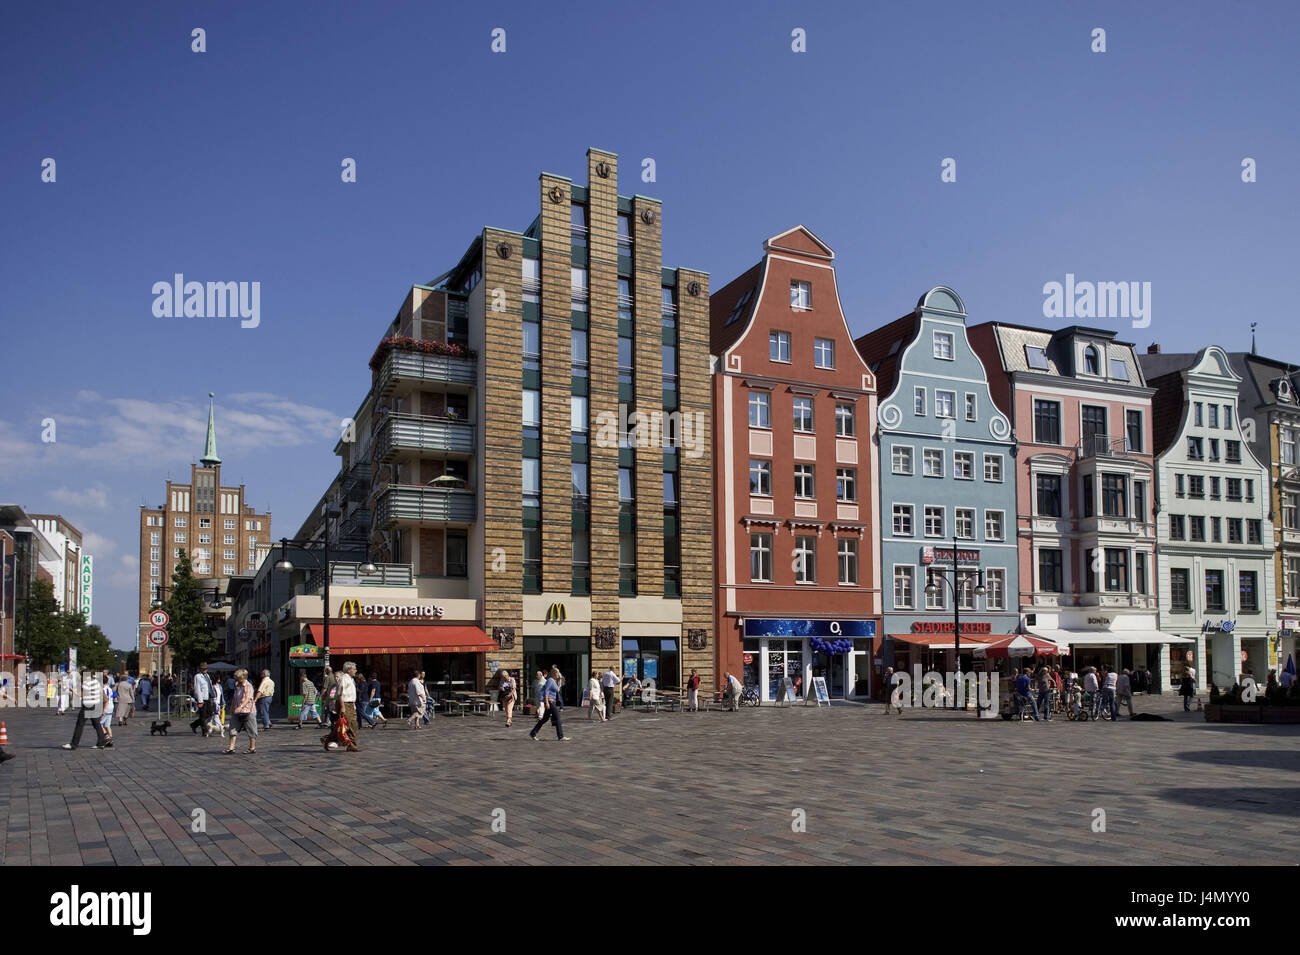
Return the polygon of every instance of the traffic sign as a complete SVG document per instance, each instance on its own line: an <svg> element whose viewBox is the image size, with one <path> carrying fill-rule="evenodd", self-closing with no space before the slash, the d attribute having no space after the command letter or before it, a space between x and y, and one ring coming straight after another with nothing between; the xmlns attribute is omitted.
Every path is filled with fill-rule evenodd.
<svg viewBox="0 0 1300 955"><path fill-rule="evenodd" d="M165 610L158 609L153 611L150 615L150 622L156 628L165 628L169 622L169 616Z"/></svg>
<svg viewBox="0 0 1300 955"><path fill-rule="evenodd" d="M167 630L159 628L154 628L148 635L148 640L151 645L161 647L167 643L169 636Z"/></svg>

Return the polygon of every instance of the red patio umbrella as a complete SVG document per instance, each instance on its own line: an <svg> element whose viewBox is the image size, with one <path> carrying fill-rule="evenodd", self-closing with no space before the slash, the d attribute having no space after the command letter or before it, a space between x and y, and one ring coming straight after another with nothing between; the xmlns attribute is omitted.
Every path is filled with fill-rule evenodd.
<svg viewBox="0 0 1300 955"><path fill-rule="evenodd" d="M1015 635L989 643L982 651L987 657L996 658L1039 656L1054 656L1063 653L1063 649L1054 642L1040 638L1026 635Z"/></svg>

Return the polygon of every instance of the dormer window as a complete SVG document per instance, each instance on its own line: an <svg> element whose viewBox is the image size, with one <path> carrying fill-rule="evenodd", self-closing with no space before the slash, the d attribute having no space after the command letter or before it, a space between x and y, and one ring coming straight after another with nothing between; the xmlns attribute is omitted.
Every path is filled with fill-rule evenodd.
<svg viewBox="0 0 1300 955"><path fill-rule="evenodd" d="M1049 366L1045 349L1033 346L1025 346L1026 361L1029 368L1035 370L1049 370Z"/></svg>
<svg viewBox="0 0 1300 955"><path fill-rule="evenodd" d="M1277 394L1279 399L1287 401L1292 401L1292 394L1289 381L1285 378L1279 378L1276 384Z"/></svg>
<svg viewBox="0 0 1300 955"><path fill-rule="evenodd" d="M1092 345L1088 345L1084 350L1084 370L1087 375L1100 376L1100 357L1098 349Z"/></svg>

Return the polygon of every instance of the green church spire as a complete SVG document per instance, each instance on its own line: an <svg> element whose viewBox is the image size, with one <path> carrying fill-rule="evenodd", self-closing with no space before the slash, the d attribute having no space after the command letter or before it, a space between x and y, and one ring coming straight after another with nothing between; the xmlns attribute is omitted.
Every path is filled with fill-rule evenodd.
<svg viewBox="0 0 1300 955"><path fill-rule="evenodd" d="M221 465L221 459L217 456L213 407L214 393L209 393L210 402L205 451L200 463L206 466Z"/></svg>

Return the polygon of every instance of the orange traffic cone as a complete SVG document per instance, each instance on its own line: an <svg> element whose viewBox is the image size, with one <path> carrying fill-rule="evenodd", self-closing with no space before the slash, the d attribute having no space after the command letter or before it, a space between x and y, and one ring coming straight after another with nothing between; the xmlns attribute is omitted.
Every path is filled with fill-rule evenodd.
<svg viewBox="0 0 1300 955"><path fill-rule="evenodd" d="M8 743L7 729L4 722L0 722L0 764L10 759L15 758L13 754L9 754L5 752L4 748Z"/></svg>

